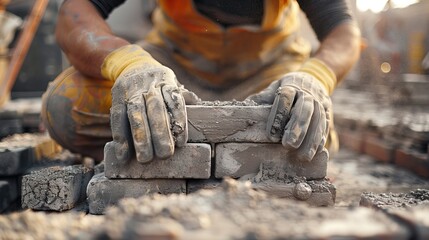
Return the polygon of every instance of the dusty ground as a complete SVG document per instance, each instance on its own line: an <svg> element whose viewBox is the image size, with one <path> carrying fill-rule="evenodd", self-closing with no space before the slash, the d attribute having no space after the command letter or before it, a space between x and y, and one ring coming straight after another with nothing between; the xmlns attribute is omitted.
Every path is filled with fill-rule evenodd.
<svg viewBox="0 0 429 240"><path fill-rule="evenodd" d="M62 213L38 212L27 211L0 216L0 239L169 239L278 239L291 238L314 239L333 237L357 237L361 238L374 237L395 237L399 239L408 239L411 235L407 228L397 223L381 212L362 207L357 207L362 192L406 192L420 188L429 189L429 181L417 177L411 173L391 166L380 164L363 155L358 155L342 149L330 163L329 176L337 188L337 204L331 208L313 208L301 203L269 196L262 192L252 190L249 184L230 180L223 183L221 187L215 190L205 190L189 195L152 196L123 200L118 207L109 209L105 216L97 216L87 215L83 212L74 210Z"/></svg>

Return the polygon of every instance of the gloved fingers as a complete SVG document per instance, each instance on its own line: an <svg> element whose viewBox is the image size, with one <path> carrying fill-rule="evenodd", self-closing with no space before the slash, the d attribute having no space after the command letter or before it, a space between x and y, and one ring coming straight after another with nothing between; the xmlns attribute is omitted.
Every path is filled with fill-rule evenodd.
<svg viewBox="0 0 429 240"><path fill-rule="evenodd" d="M165 159L171 157L174 152L174 140L170 130L170 118L168 114L160 88L151 87L148 92L143 94L146 105L146 110L150 129L152 138L152 142L155 153L156 156L161 159Z"/></svg>
<svg viewBox="0 0 429 240"><path fill-rule="evenodd" d="M296 97L296 102L293 106L291 112L291 116L289 121L286 125L282 140L283 146L290 149L298 149L301 145L309 128L314 109L314 99L310 96L302 92L297 92Z"/></svg>
<svg viewBox="0 0 429 240"><path fill-rule="evenodd" d="M130 141L131 139L129 128L129 122L127 116L127 112L125 103L117 103L112 105L111 110L111 124L113 141L115 142L115 152L117 161L128 161L131 157Z"/></svg>
<svg viewBox="0 0 429 240"><path fill-rule="evenodd" d="M147 163L153 159L153 149L151 135L146 113L146 109L143 97L142 95L137 95L132 98L128 101L127 109L128 117L132 134L134 145L137 161L141 163Z"/></svg>
<svg viewBox="0 0 429 240"><path fill-rule="evenodd" d="M186 110L185 101L181 93L180 89L175 86L169 85L164 85L162 88L162 92L165 103L168 111L171 115L170 124L171 132L176 143L176 146L180 147L185 145L187 141L188 137L187 124L187 115Z"/></svg>
<svg viewBox="0 0 429 240"><path fill-rule="evenodd" d="M299 152L298 156L303 160L308 161L312 160L316 154L321 143L326 136L325 134L326 120L325 112L322 106L316 101L314 101L314 110L308 130L304 140L298 151Z"/></svg>
<svg viewBox="0 0 429 240"><path fill-rule="evenodd" d="M285 127L290 117L291 111L292 106L295 98L296 92L295 88L281 87L276 92L276 96L273 103L267 122L267 132L270 140L274 142L279 142L281 139L284 132Z"/></svg>
<svg viewBox="0 0 429 240"><path fill-rule="evenodd" d="M271 83L267 88L263 90L258 93L251 95L250 96L245 99L248 100L256 102L258 104L272 104L276 96L276 92L280 85L279 81L274 81L276 82Z"/></svg>

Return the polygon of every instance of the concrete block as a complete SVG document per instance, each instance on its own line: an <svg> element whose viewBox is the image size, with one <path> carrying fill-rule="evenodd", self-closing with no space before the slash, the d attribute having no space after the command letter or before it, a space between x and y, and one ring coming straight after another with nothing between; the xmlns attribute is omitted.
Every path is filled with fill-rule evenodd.
<svg viewBox="0 0 429 240"><path fill-rule="evenodd" d="M21 175L27 171L31 167L35 160L34 157L34 150L28 147L24 148L4 149L0 148L0 176L12 176Z"/></svg>
<svg viewBox="0 0 429 240"><path fill-rule="evenodd" d="M370 156L371 156L377 160L386 163L393 163L394 161L394 152L395 148L394 146L383 141L382 139L373 137L367 137L363 140L365 141L364 148L364 153Z"/></svg>
<svg viewBox="0 0 429 240"><path fill-rule="evenodd" d="M206 179L210 177L211 169L211 146L208 144L201 144L191 143L180 148L176 148L174 156L172 158L163 160L155 159L151 162L142 164L133 159L127 162L119 162L116 158L114 151L111 144L107 143L104 150L105 160L105 176L109 178L137 178L141 179L158 178L174 178L179 179L183 178Z"/></svg>
<svg viewBox="0 0 429 240"><path fill-rule="evenodd" d="M272 142L267 137L266 129L267 119L270 112L271 106L204 106L192 105L187 107L189 142L207 142L211 143L230 142L263 142L268 143Z"/></svg>
<svg viewBox="0 0 429 240"><path fill-rule="evenodd" d="M267 144L245 143L224 143L216 145L215 156L215 177L218 178L229 177L238 178L248 174L255 173L259 171L260 164L264 162L271 162L273 161L282 163L285 172L290 176L304 177L310 180L313 179L322 179L326 176L327 168L327 162L329 157L327 152L323 152L316 156L311 162L297 161L288 157L286 151L281 144Z"/></svg>
<svg viewBox="0 0 429 240"><path fill-rule="evenodd" d="M23 129L21 119L0 119L0 138L6 137L17 133L22 133L23 131Z"/></svg>
<svg viewBox="0 0 429 240"><path fill-rule="evenodd" d="M16 134L2 140L0 143L0 176L5 176L22 175L37 162L46 158L52 157L61 151L61 147L56 143L46 134Z"/></svg>
<svg viewBox="0 0 429 240"><path fill-rule="evenodd" d="M0 179L0 213L8 209L10 205L11 205L18 199L19 195L18 179L16 178L10 178L6 179Z"/></svg>
<svg viewBox="0 0 429 240"><path fill-rule="evenodd" d="M31 173L22 177L22 196L21 200L23 208L28 208L36 210L47 210L62 211L71 209L76 206L85 199L86 189L87 185L93 174L93 169L86 168L81 165L73 165L75 166L57 167L51 167L31 172Z"/></svg>
<svg viewBox="0 0 429 240"><path fill-rule="evenodd" d="M422 153L420 153L410 150L398 149L395 153L395 164L401 167L409 170L422 177L429 178L429 159L428 159L426 154Z"/></svg>
<svg viewBox="0 0 429 240"><path fill-rule="evenodd" d="M162 179L150 179L146 180L140 179L108 179L101 173L94 176L89 183L87 190L89 209L90 214L103 214L105 210L108 206L116 205L121 198L136 198L140 196L152 194L161 194L182 193L186 193L186 180Z"/></svg>

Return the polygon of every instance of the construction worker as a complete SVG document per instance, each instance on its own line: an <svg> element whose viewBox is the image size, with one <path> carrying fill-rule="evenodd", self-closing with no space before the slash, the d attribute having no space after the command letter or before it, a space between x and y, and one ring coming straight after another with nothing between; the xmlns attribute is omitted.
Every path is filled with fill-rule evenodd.
<svg viewBox="0 0 429 240"><path fill-rule="evenodd" d="M320 1L300 0L246 0L241 1L219 0L159 0L153 15L153 29L143 41L136 44L114 35L105 21L109 14L126 0L73 0L63 2L60 10L56 32L57 40L73 67L66 70L53 81L44 96L42 118L51 136L60 144L71 151L87 155L99 160L103 160L103 146L110 140L109 146L115 149L116 157L121 161L133 159L143 163L155 158L166 159L174 153L175 146L180 147L187 142L187 125L185 104L191 104L198 100L188 89L194 92L204 100L242 100L247 98L261 104L273 105L266 130L273 141L282 143L289 152L302 161L309 161L324 149L331 127L332 115L330 95L359 57L360 33L344 0ZM299 22L298 15L300 8L305 13L321 44L318 50L310 57L310 45L299 36Z"/></svg>

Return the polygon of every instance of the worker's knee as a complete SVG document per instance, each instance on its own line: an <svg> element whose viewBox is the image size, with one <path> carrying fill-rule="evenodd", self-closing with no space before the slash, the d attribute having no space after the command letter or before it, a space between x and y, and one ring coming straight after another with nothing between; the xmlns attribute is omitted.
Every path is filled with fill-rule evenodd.
<svg viewBox="0 0 429 240"><path fill-rule="evenodd" d="M43 97L42 114L42 120L52 138L65 148L77 153L79 153L93 157L100 161L102 157L102 150L105 143L111 139L109 123L109 111L111 104L111 98L110 91L112 84L110 81L91 79L85 77L72 68L69 68L58 76L49 86Z"/></svg>

